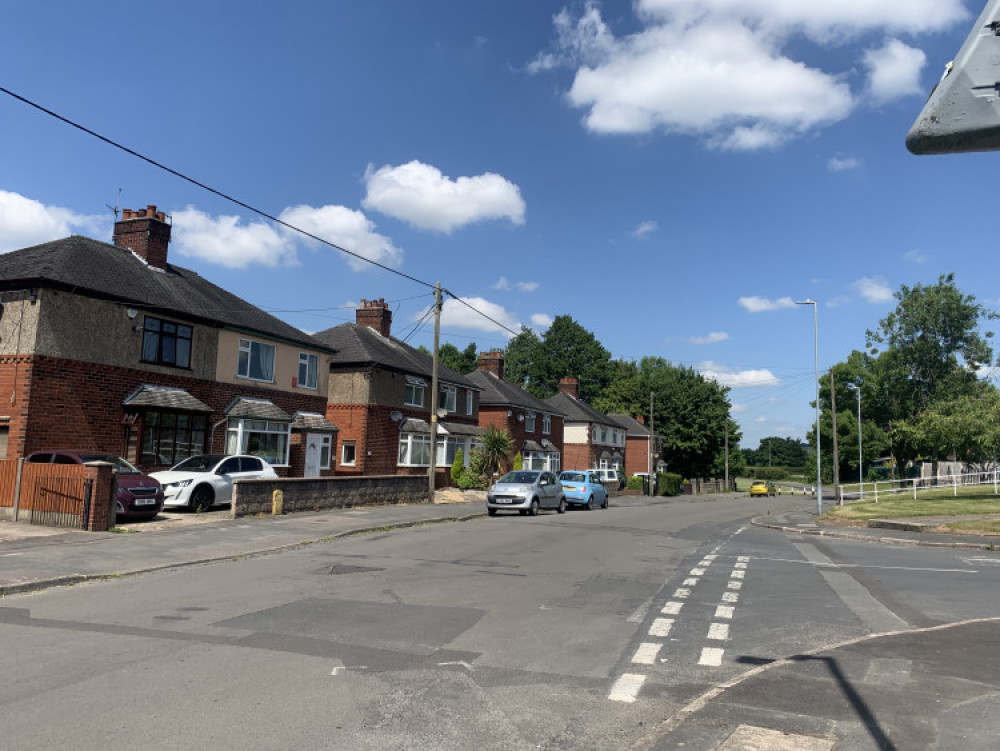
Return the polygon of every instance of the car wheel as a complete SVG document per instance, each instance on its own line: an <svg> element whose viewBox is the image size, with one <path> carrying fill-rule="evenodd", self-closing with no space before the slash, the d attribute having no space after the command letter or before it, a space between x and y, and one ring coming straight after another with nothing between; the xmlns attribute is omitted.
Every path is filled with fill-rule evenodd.
<svg viewBox="0 0 1000 751"><path fill-rule="evenodd" d="M532 499L530 506L530 508L528 512L530 516L537 516L539 511L539 503L537 499Z"/></svg>
<svg viewBox="0 0 1000 751"><path fill-rule="evenodd" d="M197 512L204 512L209 510L212 506L214 502L214 495L212 491L209 487L202 485L194 489L190 499L190 505L191 509Z"/></svg>
<svg viewBox="0 0 1000 751"><path fill-rule="evenodd" d="M560 498L559 504L557 508L557 513L561 514L565 513L566 509L566 503L564 498Z"/></svg>
<svg viewBox="0 0 1000 751"><path fill-rule="evenodd" d="M607 496L606 496L603 503L601 507L603 509L607 509L609 505L609 502Z"/></svg>
<svg viewBox="0 0 1000 751"><path fill-rule="evenodd" d="M587 501L585 505L586 510L592 510L594 507L593 500L593 496L590 496Z"/></svg>
<svg viewBox="0 0 1000 751"><path fill-rule="evenodd" d="M497 510L493 508L489 508L488 511L488 515L490 516L494 516L497 514Z"/></svg>

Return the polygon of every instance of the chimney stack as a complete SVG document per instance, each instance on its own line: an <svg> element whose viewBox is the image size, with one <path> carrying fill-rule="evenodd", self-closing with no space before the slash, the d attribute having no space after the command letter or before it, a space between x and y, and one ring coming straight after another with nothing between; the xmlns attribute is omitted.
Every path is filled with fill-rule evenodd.
<svg viewBox="0 0 1000 751"><path fill-rule="evenodd" d="M560 379L558 386L559 392L567 394L575 399L579 400L579 382L577 378L573 377L565 377Z"/></svg>
<svg viewBox="0 0 1000 751"><path fill-rule="evenodd" d="M644 416L642 415L638 415L634 418L639 424L644 426Z"/></svg>
<svg viewBox="0 0 1000 751"><path fill-rule="evenodd" d="M361 300L361 307L356 310L356 323L373 329L385 337L390 337L392 314L384 300L381 298L377 300Z"/></svg>
<svg viewBox="0 0 1000 751"><path fill-rule="evenodd" d="M149 265L163 270L167 264L167 253L171 232L171 225L167 223L165 214L156 210L156 205L148 205L146 209L135 210L123 209L121 220L115 222L114 226L113 241L116 246L129 249L145 260Z"/></svg>
<svg viewBox="0 0 1000 751"><path fill-rule="evenodd" d="M502 381L504 377L504 357L502 352L495 350L487 353L480 353L478 361L478 370L491 373Z"/></svg>

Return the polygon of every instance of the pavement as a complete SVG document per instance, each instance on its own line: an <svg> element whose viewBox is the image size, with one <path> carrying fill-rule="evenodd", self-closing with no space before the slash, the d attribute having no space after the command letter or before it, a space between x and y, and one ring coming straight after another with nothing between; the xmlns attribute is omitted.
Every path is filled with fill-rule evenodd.
<svg viewBox="0 0 1000 751"><path fill-rule="evenodd" d="M996 670L996 656L1000 651L1000 618L976 620L869 636L761 665L752 665L736 679L707 691L651 731L656 740L642 748L783 751L834 751L862 749L995 749L1000 735L1000 671ZM376 506L272 517L229 518L228 511L162 514L151 522L121 525L120 531L99 533L55 529L0 521L0 597L103 578L111 578L276 552L346 536L425 524L467 521L485 515L481 494L441 493L434 504ZM814 510L805 509L755 518L752 524L785 532L866 541L878 544L940 546L1000 551L1000 536L980 537L924 531L925 527L897 528L841 527L817 520Z"/></svg>

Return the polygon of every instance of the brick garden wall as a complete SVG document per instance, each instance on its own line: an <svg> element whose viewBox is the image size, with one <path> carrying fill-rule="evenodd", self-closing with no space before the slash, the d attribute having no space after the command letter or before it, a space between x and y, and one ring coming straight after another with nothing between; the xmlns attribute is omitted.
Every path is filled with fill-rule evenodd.
<svg viewBox="0 0 1000 751"><path fill-rule="evenodd" d="M408 503L427 503L429 495L426 476L414 477L404 475L320 478L292 478L276 480L239 480L234 483L232 517L272 513L273 494L277 489L283 493L283 513L316 511L374 505Z"/></svg>

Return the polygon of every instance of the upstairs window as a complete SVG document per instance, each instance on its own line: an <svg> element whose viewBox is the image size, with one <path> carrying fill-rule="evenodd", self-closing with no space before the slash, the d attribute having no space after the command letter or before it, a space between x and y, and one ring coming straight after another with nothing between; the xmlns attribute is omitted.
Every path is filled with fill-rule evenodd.
<svg viewBox="0 0 1000 751"><path fill-rule="evenodd" d="M299 357L298 374L298 378L297 382L300 387L312 389L316 389L318 384L318 356L310 353L300 352Z"/></svg>
<svg viewBox="0 0 1000 751"><path fill-rule="evenodd" d="M466 390L466 415L472 415L474 410L474 394L472 390Z"/></svg>
<svg viewBox="0 0 1000 751"><path fill-rule="evenodd" d="M551 415L545 414L544 413L542 421L542 434L551 434Z"/></svg>
<svg viewBox="0 0 1000 751"><path fill-rule="evenodd" d="M441 386L439 394L439 407L444 409L449 413L454 413L457 409L457 391L455 387L449 386Z"/></svg>
<svg viewBox="0 0 1000 751"><path fill-rule="evenodd" d="M535 432L536 413L532 412L527 412L525 416L525 431L531 433Z"/></svg>
<svg viewBox="0 0 1000 751"><path fill-rule="evenodd" d="M241 339L239 341L239 358L237 375L248 379L269 382L274 382L274 368L275 346L248 339Z"/></svg>
<svg viewBox="0 0 1000 751"><path fill-rule="evenodd" d="M404 399L405 406L423 407L424 403L424 394L426 386L426 382L418 378L407 376Z"/></svg>
<svg viewBox="0 0 1000 751"><path fill-rule="evenodd" d="M189 369L190 362L192 335L192 327L152 317L146 316L144 320L141 358L143 362Z"/></svg>

